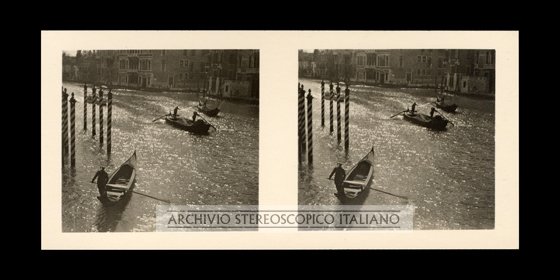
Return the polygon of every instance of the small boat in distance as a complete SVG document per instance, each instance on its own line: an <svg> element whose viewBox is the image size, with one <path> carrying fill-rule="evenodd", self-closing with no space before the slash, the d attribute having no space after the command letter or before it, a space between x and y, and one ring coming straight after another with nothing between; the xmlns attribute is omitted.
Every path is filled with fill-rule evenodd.
<svg viewBox="0 0 560 280"><path fill-rule="evenodd" d="M92 96L87 96L86 98L86 102L91 104L95 104L101 106L105 106L107 104L107 100L104 99L100 101L98 97L93 98Z"/></svg>
<svg viewBox="0 0 560 280"><path fill-rule="evenodd" d="M405 112L403 115L403 119L415 124L429 128L435 130L445 130L448 122L448 120L439 115L432 117L428 115L417 113L413 114L409 112Z"/></svg>
<svg viewBox="0 0 560 280"><path fill-rule="evenodd" d="M126 161L117 169L112 173L109 177L108 183L106 185L107 195L106 199L99 196L97 198L106 206L112 206L124 200L124 197L129 196L132 192L136 178L136 164L137 160L136 151L134 151L130 158Z"/></svg>
<svg viewBox="0 0 560 280"><path fill-rule="evenodd" d="M214 117L217 116L220 111L219 107L213 108L214 109L209 109L209 108L199 104L197 107L196 107L199 112L201 112L206 115L210 117Z"/></svg>
<svg viewBox="0 0 560 280"><path fill-rule="evenodd" d="M373 178L374 170L373 161L374 163L374 149L372 145L371 150L359 161L350 169L342 185L344 189L344 197L337 195L340 200L347 199L353 199L359 196L363 192L370 187Z"/></svg>
<svg viewBox="0 0 560 280"><path fill-rule="evenodd" d="M458 106L455 104L442 104L441 102L437 102L437 101L433 103L437 106L436 107L441 109L446 112L451 113L455 113L456 110Z"/></svg>

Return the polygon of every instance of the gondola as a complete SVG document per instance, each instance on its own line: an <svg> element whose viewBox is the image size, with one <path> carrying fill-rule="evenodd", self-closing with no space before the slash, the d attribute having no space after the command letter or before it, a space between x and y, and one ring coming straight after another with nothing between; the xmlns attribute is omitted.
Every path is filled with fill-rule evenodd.
<svg viewBox="0 0 560 280"><path fill-rule="evenodd" d="M101 100L101 101L97 98L98 97L94 98L91 96L87 96L86 98L86 102L91 104L95 103L97 105L104 106L108 103L107 102L106 100Z"/></svg>
<svg viewBox="0 0 560 280"><path fill-rule="evenodd" d="M136 177L136 164L137 160L136 151L134 151L130 158L126 161L117 169L109 176L109 179L106 185L107 197L104 198L100 196L96 197L106 206L113 206L125 200L132 192L134 185Z"/></svg>
<svg viewBox="0 0 560 280"><path fill-rule="evenodd" d="M339 96L336 95L338 94L334 94L331 96L330 94L326 93L325 92L323 99L326 100L331 100L336 102L341 101L343 101L343 97L342 94Z"/></svg>
<svg viewBox="0 0 560 280"><path fill-rule="evenodd" d="M456 110L458 106L456 104L452 104L448 105L449 104L442 104L441 102L437 102L437 101L433 103L437 106L436 107L441 109L446 112L450 113L454 113Z"/></svg>
<svg viewBox="0 0 560 280"><path fill-rule="evenodd" d="M350 169L342 185L344 191L344 195L336 195L341 200L349 200L356 198L370 187L373 178L374 170L374 148L372 147L370 151L358 162Z"/></svg>
<svg viewBox="0 0 560 280"><path fill-rule="evenodd" d="M413 114L409 112L405 112L403 115L404 119L412 123L422 126L435 130L445 130L448 122L448 120L439 115L432 117L424 114L416 113Z"/></svg>
<svg viewBox="0 0 560 280"><path fill-rule="evenodd" d="M210 117L214 117L217 116L220 111L221 110L217 107L213 109L210 109L204 106L198 105L196 106L197 110Z"/></svg>
<svg viewBox="0 0 560 280"><path fill-rule="evenodd" d="M190 118L179 117L173 118L172 114L165 117L166 123L178 128L197 134L208 134L209 129L212 125L200 118L193 122Z"/></svg>

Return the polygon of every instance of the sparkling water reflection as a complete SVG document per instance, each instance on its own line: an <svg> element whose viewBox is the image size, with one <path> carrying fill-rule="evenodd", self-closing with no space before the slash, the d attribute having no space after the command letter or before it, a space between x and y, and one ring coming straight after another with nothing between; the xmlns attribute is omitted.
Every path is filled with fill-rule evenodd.
<svg viewBox="0 0 560 280"><path fill-rule="evenodd" d="M340 203L334 195L335 187L327 178L337 161L343 162L347 170L375 144L375 168L373 188L399 195L408 196L408 200L371 190L363 204L411 204L415 205L414 229L488 229L494 227L494 153L495 149L494 130L494 101L455 96L446 99L459 105L458 114L444 114L456 125L443 132L432 131L405 121L400 116L390 119L392 115L407 108L414 102L418 103L417 110L427 114L435 97L433 90L405 89L391 89L367 86L352 86L350 112L350 151L347 158L341 146L337 148L336 137L336 109L335 114L335 129L333 135L329 137L329 104L325 101L325 128L320 128L320 81L300 79L306 90L311 88L314 98L314 167L311 171L305 166L300 167L299 186L299 203L303 205L336 205Z"/></svg>
<svg viewBox="0 0 560 280"><path fill-rule="evenodd" d="M163 120L151 121L177 106L181 108L178 114L191 115L197 102L196 96L172 92L157 93L128 90L113 90L112 155L110 162L106 161L105 146L100 151L98 138L91 139L91 105L88 104L88 132L83 132L83 85L67 83L63 87L76 94L76 120L77 142L76 153L76 170L74 176L67 169L63 169L62 204L63 231L154 231L156 205L162 202L134 193L122 207L104 208L96 198L98 194L97 187L90 182L99 165L107 165L108 171L113 171L136 150L138 157L138 172L135 190L179 204L199 205L258 205L258 106L225 102L221 108L220 116L216 118L203 117L216 127L217 131L211 130L210 135L199 136L168 126Z"/></svg>

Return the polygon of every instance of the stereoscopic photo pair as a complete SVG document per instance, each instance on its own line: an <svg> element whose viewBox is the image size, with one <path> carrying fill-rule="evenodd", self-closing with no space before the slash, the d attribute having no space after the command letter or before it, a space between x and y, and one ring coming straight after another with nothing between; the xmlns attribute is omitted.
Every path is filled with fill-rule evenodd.
<svg viewBox="0 0 560 280"><path fill-rule="evenodd" d="M62 232L120 231L156 231L156 209L162 205L213 206L259 206L259 101L261 96L259 70L262 63L259 50L177 49L123 49L119 50L69 50L62 53ZM298 54L298 88L287 94L297 102L297 131L281 137L297 137L298 149L298 202L299 206L321 206L332 210L347 206L356 209L385 205L414 208L411 229L493 229L495 222L495 71L496 51L488 49L301 49Z"/></svg>

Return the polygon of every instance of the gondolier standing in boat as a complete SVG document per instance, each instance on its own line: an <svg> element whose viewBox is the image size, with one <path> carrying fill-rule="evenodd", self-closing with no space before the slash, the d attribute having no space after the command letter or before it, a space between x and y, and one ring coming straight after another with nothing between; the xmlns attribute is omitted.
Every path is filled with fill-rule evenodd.
<svg viewBox="0 0 560 280"><path fill-rule="evenodd" d="M173 119L175 119L177 118L177 113L179 109L178 105L177 107L174 108L173 113L173 117L172 115Z"/></svg>
<svg viewBox="0 0 560 280"><path fill-rule="evenodd" d="M416 112L416 110L415 109L417 104L414 102L411 107L411 111L410 112L411 114L415 114Z"/></svg>
<svg viewBox="0 0 560 280"><path fill-rule="evenodd" d="M103 165L100 170L96 172L96 173L91 182L92 183L94 183L94 181L97 177L97 186L100 194L102 198L103 198L107 197L106 186L106 185L108 181L108 175L105 171Z"/></svg>
<svg viewBox="0 0 560 280"><path fill-rule="evenodd" d="M433 117L434 113L438 111L433 107L432 106L430 113L430 117L434 118Z"/></svg>
<svg viewBox="0 0 560 280"><path fill-rule="evenodd" d="M193 112L192 119L193 122L197 121L196 120L196 116L197 118L198 114L195 110L195 112Z"/></svg>
<svg viewBox="0 0 560 280"><path fill-rule="evenodd" d="M342 166L342 163L338 163L338 166L334 168L329 176L329 179L332 179L333 174L335 176L334 180L337 191L337 195L344 195L344 189L342 185L346 176L346 172Z"/></svg>

